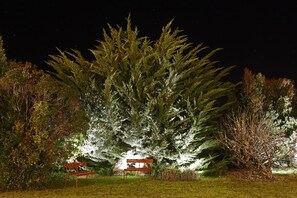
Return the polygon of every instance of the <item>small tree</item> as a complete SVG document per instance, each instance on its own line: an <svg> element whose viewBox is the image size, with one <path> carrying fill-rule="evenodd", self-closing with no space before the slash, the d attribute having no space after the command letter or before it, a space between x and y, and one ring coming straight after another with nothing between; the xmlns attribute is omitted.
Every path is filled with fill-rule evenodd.
<svg viewBox="0 0 297 198"><path fill-rule="evenodd" d="M275 156L276 160L274 161L276 162L275 166L284 165L289 166L293 166L295 162L296 148L297 138L296 140L297 128L297 121L296 112L293 107L296 102L296 92L293 81L284 78L274 79L266 79L265 76L260 73L255 75L249 70L245 68L244 74L242 90L240 100L240 106L245 106L248 110L260 115L264 113L266 117L272 121L274 126L281 134L275 134L275 139L282 139L286 144L279 148L279 149Z"/></svg>
<svg viewBox="0 0 297 198"><path fill-rule="evenodd" d="M272 172L272 168L275 162L275 156L281 146L284 146L281 138L277 138L276 138L275 134L278 134L278 137L280 133L275 127L270 119L265 116L265 114L257 114L243 110L241 111L233 112L227 116L223 123L223 126L219 135L220 142L222 143L227 150L231 152L232 157L237 166L242 167L248 170L251 174L255 175L263 176L269 179L273 178Z"/></svg>
<svg viewBox="0 0 297 198"><path fill-rule="evenodd" d="M253 74L247 67L244 71L243 82L236 98L236 102L232 109L236 113L232 112L227 117L223 123L223 132L220 136L221 140L226 148L239 164L250 167L249 169L257 169L251 166L256 166L256 161L262 168L257 170L259 175L261 171L268 177L270 177L270 171L272 166L276 167L284 165L289 166L294 165L296 153L296 133L297 125L296 112L293 107L296 102L296 91L293 82L288 79L267 79L261 73ZM255 160L254 153L245 148L250 144L255 145L247 148L253 149L253 147L259 149L262 157L263 150L267 153L264 161ZM264 145L258 144L262 147L260 149L254 143L261 141ZM237 146L231 147L233 141ZM248 161L254 164L249 165ZM246 150L239 150L241 148Z"/></svg>

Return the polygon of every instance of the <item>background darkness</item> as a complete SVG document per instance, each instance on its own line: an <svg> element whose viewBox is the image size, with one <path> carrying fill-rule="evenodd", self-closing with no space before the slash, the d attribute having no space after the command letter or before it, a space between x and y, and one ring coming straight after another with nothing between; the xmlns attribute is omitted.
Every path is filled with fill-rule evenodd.
<svg viewBox="0 0 297 198"><path fill-rule="evenodd" d="M260 72L269 78L287 77L297 82L297 4L292 1L278 1L274 3L267 1L239 1L217 0L191 1L183 0L179 1L169 0L143 0L73 1L41 1L12 1L5 0L0 2L0 33L3 37L5 47L8 58L19 61L29 61L45 69L49 69L44 62L49 59L48 54L58 54L57 49L68 50L72 48L80 50L85 56L90 57L89 49L93 49L96 44L96 40L102 40L103 28L107 28L107 24L125 26L127 15L131 14L132 24L138 27L141 36L147 36L152 40L158 38L162 27L167 24L170 20L174 19L173 28L180 28L188 37L189 41L195 45L202 43L211 49L224 48L212 58L221 62L217 66L225 66L236 65L229 77L233 82L241 80L244 66L250 68L254 73Z"/></svg>

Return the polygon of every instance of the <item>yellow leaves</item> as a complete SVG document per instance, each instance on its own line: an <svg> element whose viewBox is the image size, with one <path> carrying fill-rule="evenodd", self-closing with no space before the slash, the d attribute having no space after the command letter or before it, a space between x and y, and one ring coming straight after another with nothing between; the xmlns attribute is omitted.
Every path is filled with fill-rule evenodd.
<svg viewBox="0 0 297 198"><path fill-rule="evenodd" d="M37 145L41 145L48 139L49 135L47 131L36 131L36 132L33 136L32 138L34 143Z"/></svg>
<svg viewBox="0 0 297 198"><path fill-rule="evenodd" d="M2 64L6 64L7 62L7 60L5 50L3 47L3 41L1 35L0 38L0 66L2 66ZM0 69L2 69L1 67Z"/></svg>
<svg viewBox="0 0 297 198"><path fill-rule="evenodd" d="M35 103L33 107L34 111L33 109L31 120L32 118L32 128L34 128L36 130L41 130L46 127L47 124L49 124L48 121L50 113L49 106L47 102L45 101L40 101L36 103Z"/></svg>
<svg viewBox="0 0 297 198"><path fill-rule="evenodd" d="M25 127L25 123L19 120L17 120L14 125L14 131L17 133L22 133L24 131Z"/></svg>
<svg viewBox="0 0 297 198"><path fill-rule="evenodd" d="M10 157L15 165L17 165L17 167L24 169L28 168L28 166L31 166L35 164L39 161L39 157L40 151L36 149L30 147L30 144L26 144L22 142L19 145L11 151L10 156Z"/></svg>

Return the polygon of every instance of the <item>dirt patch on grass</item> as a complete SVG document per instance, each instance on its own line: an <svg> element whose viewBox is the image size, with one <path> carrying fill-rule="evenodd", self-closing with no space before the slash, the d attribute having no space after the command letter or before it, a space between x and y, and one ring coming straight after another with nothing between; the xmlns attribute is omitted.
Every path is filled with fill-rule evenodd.
<svg viewBox="0 0 297 198"><path fill-rule="evenodd" d="M273 178L268 178L264 176L253 172L248 170L242 169L238 169L236 170L230 170L226 172L226 175L229 177L233 179L243 180L254 181L265 181L269 182L282 181L283 179L284 178L280 177L273 176Z"/></svg>

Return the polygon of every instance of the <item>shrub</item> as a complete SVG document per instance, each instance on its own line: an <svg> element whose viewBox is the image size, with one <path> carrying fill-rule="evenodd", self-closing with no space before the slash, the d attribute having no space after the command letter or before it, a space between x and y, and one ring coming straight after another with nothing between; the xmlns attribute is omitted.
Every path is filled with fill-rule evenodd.
<svg viewBox="0 0 297 198"><path fill-rule="evenodd" d="M197 179L197 175L195 171L193 170L187 169L181 172L181 180L184 181L195 181Z"/></svg>
<svg viewBox="0 0 297 198"><path fill-rule="evenodd" d="M170 181L193 181L197 179L197 175L195 171L193 170L187 169L183 171L180 170L175 168L166 168L162 170L161 169L159 176L161 180Z"/></svg>
<svg viewBox="0 0 297 198"><path fill-rule="evenodd" d="M58 165L62 165L68 157L75 150L76 144L72 139L77 134L85 129L83 112L80 107L80 103L74 99L70 99L70 92L58 84L52 77L37 69L31 63L22 64L11 62L6 62L7 70L0 78L0 159L0 185L5 189L21 189L43 187L53 167Z"/></svg>
<svg viewBox="0 0 297 198"><path fill-rule="evenodd" d="M223 124L219 138L223 146L230 152L232 157L237 165L246 169L252 174L267 178L272 180L272 167L275 162L275 155L281 146L282 142L275 134L279 134L269 119L265 115L261 114L256 114L252 112L244 111L237 111L239 112L234 112L227 116Z"/></svg>
<svg viewBox="0 0 297 198"><path fill-rule="evenodd" d="M163 169L160 173L160 178L161 180L172 181L177 181L181 179L181 171L179 169L171 168L165 168L167 169Z"/></svg>

